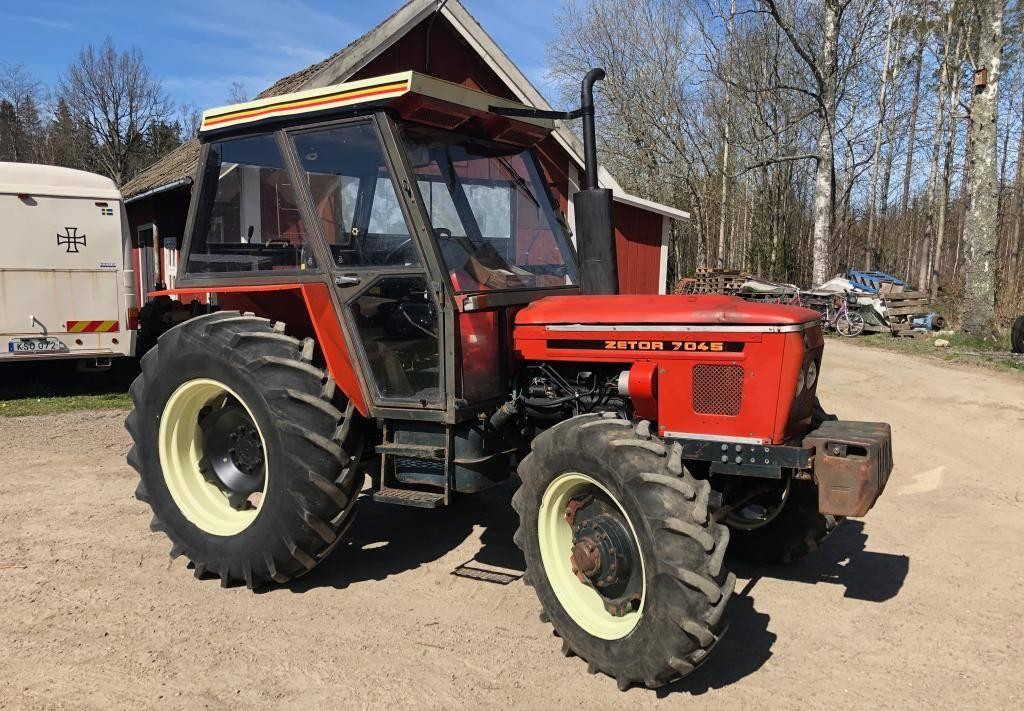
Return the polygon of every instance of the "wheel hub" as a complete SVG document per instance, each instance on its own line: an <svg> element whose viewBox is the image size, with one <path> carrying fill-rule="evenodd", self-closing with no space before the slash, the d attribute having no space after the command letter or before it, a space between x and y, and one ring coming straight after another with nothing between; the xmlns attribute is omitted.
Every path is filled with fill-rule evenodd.
<svg viewBox="0 0 1024 711"><path fill-rule="evenodd" d="M611 614L620 617L638 608L641 598L642 582L639 575L634 575L634 562L639 556L626 521L616 507L590 494L571 498L566 510L566 519L573 531L570 563L573 572L581 582L595 589L601 597L606 610Z"/></svg>
<svg viewBox="0 0 1024 711"><path fill-rule="evenodd" d="M204 459L200 464L200 469L206 479L220 488L227 494L233 508L244 508L249 496L263 489L265 478L265 456L260 434L248 413L237 401L230 399L221 407L200 413L199 423L203 438Z"/></svg>

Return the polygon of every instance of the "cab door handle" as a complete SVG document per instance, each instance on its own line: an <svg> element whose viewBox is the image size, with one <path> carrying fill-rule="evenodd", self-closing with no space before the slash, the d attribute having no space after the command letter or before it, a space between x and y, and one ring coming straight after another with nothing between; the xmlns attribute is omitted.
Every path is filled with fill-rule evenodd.
<svg viewBox="0 0 1024 711"><path fill-rule="evenodd" d="M341 275L335 276L334 281L335 285L341 287L358 285L361 281L360 277L353 275Z"/></svg>

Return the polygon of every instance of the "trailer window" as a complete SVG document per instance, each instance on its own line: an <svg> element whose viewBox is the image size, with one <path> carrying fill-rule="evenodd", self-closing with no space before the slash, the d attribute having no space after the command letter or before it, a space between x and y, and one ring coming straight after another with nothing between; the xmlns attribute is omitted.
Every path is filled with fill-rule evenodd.
<svg viewBox="0 0 1024 711"><path fill-rule="evenodd" d="M299 211L297 192L272 134L216 142L210 147L186 270L189 274L231 272L261 272L277 270L302 270L316 267L315 259L307 245L307 230Z"/></svg>

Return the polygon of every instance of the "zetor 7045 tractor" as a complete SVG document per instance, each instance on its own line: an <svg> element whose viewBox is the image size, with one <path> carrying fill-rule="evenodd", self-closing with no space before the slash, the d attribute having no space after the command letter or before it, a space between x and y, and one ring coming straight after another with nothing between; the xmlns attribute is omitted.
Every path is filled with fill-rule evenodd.
<svg viewBox="0 0 1024 711"><path fill-rule="evenodd" d="M815 311L719 296L617 295L610 191L597 188L592 87L604 72L592 69L583 82L581 109L568 113L543 112L410 71L254 101L204 113L200 160L176 290L162 292L187 319L160 335L131 390L135 408L125 423L136 443L127 457L141 477L136 496L154 509L153 527L172 539L172 556L187 555L199 577L218 576L223 585L281 583L312 570L343 537L368 473L376 502L433 508L493 486L517 472L522 482L512 501L520 523L514 539L526 558L525 577L565 647L620 683L659 686L699 666L723 634L735 579L724 564L725 549L761 561L786 561L811 550L846 516L864 516L883 490L892 466L888 425L838 421L822 412L815 395L824 347L819 317ZM583 117L586 185L574 198L579 254L575 252L532 147L551 133L555 120Z"/></svg>

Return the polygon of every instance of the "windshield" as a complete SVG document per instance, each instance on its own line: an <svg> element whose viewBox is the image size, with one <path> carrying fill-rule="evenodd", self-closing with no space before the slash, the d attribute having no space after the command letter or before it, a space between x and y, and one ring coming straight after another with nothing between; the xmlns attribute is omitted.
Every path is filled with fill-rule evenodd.
<svg viewBox="0 0 1024 711"><path fill-rule="evenodd" d="M478 144L458 136L405 126L402 132L422 201L426 207L443 257L457 291L473 291L575 285L577 281L575 262L565 231L556 217L532 154L516 147Z"/></svg>

